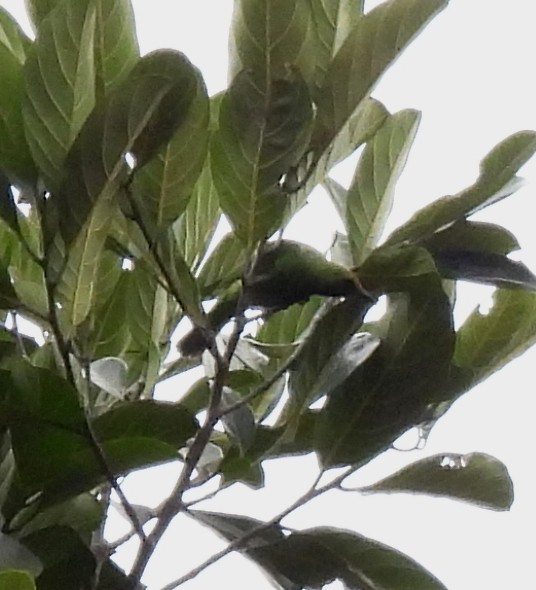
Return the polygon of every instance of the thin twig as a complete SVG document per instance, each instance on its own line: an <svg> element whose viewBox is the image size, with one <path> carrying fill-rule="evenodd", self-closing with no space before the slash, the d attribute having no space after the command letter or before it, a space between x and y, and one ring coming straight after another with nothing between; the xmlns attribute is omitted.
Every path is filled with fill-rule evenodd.
<svg viewBox="0 0 536 590"><path fill-rule="evenodd" d="M288 507L270 520L249 531L228 544L225 548L216 553L181 577L163 586L160 590L172 590L191 580L218 561L233 552L244 548L248 541L275 524L279 524L281 520L310 501L329 490L338 488L341 482L356 471L358 467L352 466L347 469L332 481L319 488L314 485L304 494Z"/></svg>

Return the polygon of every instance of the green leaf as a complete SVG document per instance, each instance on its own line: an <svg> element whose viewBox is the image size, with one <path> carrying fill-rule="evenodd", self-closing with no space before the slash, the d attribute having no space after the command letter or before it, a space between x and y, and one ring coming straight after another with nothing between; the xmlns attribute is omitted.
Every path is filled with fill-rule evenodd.
<svg viewBox="0 0 536 590"><path fill-rule="evenodd" d="M465 384L467 389L491 375L536 343L536 294L517 290L497 289L494 294L493 305L488 314L483 314L476 308L457 332L454 362L458 365L469 370L471 376Z"/></svg>
<svg viewBox="0 0 536 590"><path fill-rule="evenodd" d="M25 544L40 558L44 565L44 570L39 577L38 590L72 590L76 588L87 588L93 583L96 565L96 560L93 554L76 532L65 526L55 526L35 532L24 539Z"/></svg>
<svg viewBox="0 0 536 590"><path fill-rule="evenodd" d="M431 456L411 464L376 483L360 489L360 492L371 493L384 493L401 492L425 494L450 498L460 500L486 508L503 511L510 509L514 499L513 484L503 463L488 454L472 453L467 455L445 454Z"/></svg>
<svg viewBox="0 0 536 590"><path fill-rule="evenodd" d="M96 93L98 97L106 96L122 83L136 63L139 56L139 50L136 32L133 7L130 0L95 0L96 19L95 24L95 61Z"/></svg>
<svg viewBox="0 0 536 590"><path fill-rule="evenodd" d="M95 5L91 0L64 0L53 9L41 24L33 49L24 65L25 97L23 105L24 127L30 150L48 189L53 192L58 189L64 174L63 165L67 154L95 104L94 38L95 20Z"/></svg>
<svg viewBox="0 0 536 590"><path fill-rule="evenodd" d="M267 562L277 571L300 587L317 588L338 578L348 589L417 590L446 590L445 586L422 566L410 558L392 548L350 531L325 527L320 527L295 533L277 542L252 549L250 553L253 559Z"/></svg>
<svg viewBox="0 0 536 590"><path fill-rule="evenodd" d="M474 184L468 188L455 195L443 197L420 210L405 224L393 232L386 243L394 244L406 241L416 241L428 237L435 232L443 229L483 208L496 202L510 195L520 187L521 181L516 175L517 171L529 160L536 151L536 132L530 131L521 131L510 136L493 148L480 164L480 175Z"/></svg>
<svg viewBox="0 0 536 590"><path fill-rule="evenodd" d="M536 291L536 277L523 263L511 260L507 256L482 252L459 250L448 250L433 253L434 260L441 275L451 279L464 280L494 285L499 287L518 288Z"/></svg>
<svg viewBox="0 0 536 590"><path fill-rule="evenodd" d="M360 296L350 297L329 309L315 327L312 333L308 335L306 343L301 354L294 364L290 373L289 384L289 400L284 414L289 419L289 428L284 438L286 442L289 435L294 433L300 413L308 406L328 391L321 390L318 386L329 387L324 379L331 371L336 369L336 357L348 342L350 338L362 324L364 315L371 305L371 301ZM356 362L360 361L358 352L355 356Z"/></svg>
<svg viewBox="0 0 536 590"><path fill-rule="evenodd" d="M89 370L90 379L92 383L101 389L117 398L121 399L125 393L128 367L123 359L115 357L103 357L90 363Z"/></svg>
<svg viewBox="0 0 536 590"><path fill-rule="evenodd" d="M513 234L506 229L498 225L462 219L443 230L436 232L421 243L433 254L438 251L462 250L472 252L483 252L500 255L505 255L520 248L519 243Z"/></svg>
<svg viewBox="0 0 536 590"><path fill-rule="evenodd" d="M0 91L0 163L11 179L20 186L33 183L36 175L35 166L25 137L21 106L24 94L23 65L31 43L10 14L0 7L0 69L2 73L2 87Z"/></svg>
<svg viewBox="0 0 536 590"><path fill-rule="evenodd" d="M193 188L201 172L206 157L208 145L209 99L201 74L185 61L183 70L178 81L184 90L181 99L185 115L173 137L160 149L156 156L136 173L132 187L132 191L140 209L145 223L157 234L173 223L186 208L192 193Z"/></svg>
<svg viewBox="0 0 536 590"><path fill-rule="evenodd" d="M30 39L25 35L20 26L10 13L2 7L0 7L0 46L4 47L18 60L20 64L24 63L27 53L32 43Z"/></svg>
<svg viewBox="0 0 536 590"><path fill-rule="evenodd" d="M0 571L0 590L36 590L35 582L32 576L24 571L10 570Z"/></svg>
<svg viewBox="0 0 536 590"><path fill-rule="evenodd" d="M246 253L243 245L233 232L224 236L218 243L213 251L206 260L200 270L198 280L199 288L204 297L217 295L228 288L233 282L240 278L244 270L246 262Z"/></svg>
<svg viewBox="0 0 536 590"><path fill-rule="evenodd" d="M225 430L238 445L242 454L251 446L255 435L255 419L253 413L246 403L240 407L222 416L221 420ZM238 402L243 398L240 394L228 387L224 387L222 393L222 410Z"/></svg>
<svg viewBox="0 0 536 590"><path fill-rule="evenodd" d="M386 221L392 207L395 185L404 167L420 121L420 115L417 111L406 110L390 116L367 144L359 160L353 179L345 197L343 221L346 227L353 258L354 265L359 266L379 242ZM330 188L330 179L326 180L327 187Z"/></svg>
<svg viewBox="0 0 536 590"><path fill-rule="evenodd" d="M197 269L204 257L217 226L220 216L220 210L217 195L210 172L210 167L208 159L194 187L186 209L174 225L174 231L178 247L187 263L193 269Z"/></svg>
<svg viewBox="0 0 536 590"><path fill-rule="evenodd" d="M42 22L54 8L54 7L59 4L64 0L25 0L25 5L28 13L35 28L39 28Z"/></svg>
<svg viewBox="0 0 536 590"><path fill-rule="evenodd" d="M308 3L301 0L239 0L235 5L230 36L230 60L229 77L232 81L241 70L249 70L259 75L261 79L273 79L284 76L289 65L296 65L304 48L309 24L309 10Z"/></svg>
<svg viewBox="0 0 536 590"><path fill-rule="evenodd" d="M363 12L363 0L309 0L312 16L312 25L311 37L308 41L307 50L309 60L310 55L314 55L314 68L313 85L318 93L322 87L333 58L344 41L357 24Z"/></svg>
<svg viewBox="0 0 536 590"><path fill-rule="evenodd" d="M277 312L272 315L265 321L256 335L257 339L264 343L277 345L280 344L284 345L294 343L302 334L310 324L313 318L320 308L323 300L321 296L313 296L306 302L293 305L284 310Z"/></svg>
<svg viewBox="0 0 536 590"><path fill-rule="evenodd" d="M317 101L318 116L313 138L313 143L317 150L323 150L346 125L362 101L367 97L382 75L411 41L437 13L446 6L446 0L392 0L383 3L361 17L343 42L332 62Z"/></svg>
<svg viewBox="0 0 536 590"><path fill-rule="evenodd" d="M313 113L307 86L297 71L289 70L286 76L275 79L265 79L245 70L235 78L220 106L219 130L214 135L211 148L211 167L213 179L218 193L222 210L227 214L238 236L250 248L258 241L272 233L281 223L286 205L286 199L279 183L281 177L299 161L307 146Z"/></svg>
<svg viewBox="0 0 536 590"><path fill-rule="evenodd" d="M392 279L395 291L405 290L390 296L387 314L380 322L368 326L369 331L382 340L382 344L369 359L355 370L350 377L332 392L320 414L315 437L315 444L323 466L365 463L380 452L388 448L403 432L422 422L424 413L429 406L445 398L454 347L454 334L451 306L430 258L428 265L420 263L425 260L425 252L414 251L413 261L406 251L398 258L393 256L393 267L399 272L398 277Z"/></svg>
<svg viewBox="0 0 536 590"><path fill-rule="evenodd" d="M253 548L259 545L264 545L268 543L274 543L284 538L283 529L277 524L272 524L267 526L261 521L247 517L233 514L228 514L195 510L190 510L196 520L201 523L212 529L229 542L235 541L245 534L250 534L252 535L245 545L246 549ZM259 557L254 559L261 565L278 584L283 590L300 590L300 586L296 585L281 574L268 562L265 562ZM252 532L258 528L261 529L256 533ZM249 550L246 554L253 556Z"/></svg>
<svg viewBox="0 0 536 590"><path fill-rule="evenodd" d="M169 140L186 115L190 100L184 98L189 96L183 87L184 72L193 68L181 53L170 50L160 50L149 54L140 59L127 78L109 97L108 101L99 105L87 121L73 146L65 166L65 177L58 195L61 234L67 244L71 244L83 228L97 202L105 209L104 204L116 201L120 184L126 181L128 170L125 157L128 153L134 157L136 166L141 167L152 158L161 145ZM110 204L103 218L110 217Z"/></svg>

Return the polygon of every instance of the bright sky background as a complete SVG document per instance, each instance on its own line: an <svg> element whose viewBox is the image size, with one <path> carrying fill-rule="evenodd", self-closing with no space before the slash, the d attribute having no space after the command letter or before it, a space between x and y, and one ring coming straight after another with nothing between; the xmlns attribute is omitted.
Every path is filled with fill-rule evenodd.
<svg viewBox="0 0 536 590"><path fill-rule="evenodd" d="M436 426L424 451L413 453L388 452L363 470L358 482L369 483L410 461L438 452L488 452L505 462L515 483L516 500L510 513L492 513L455 502L417 496L369 496L333 493L290 516L284 523L296 528L330 524L359 531L408 553L434 572L450 590L503 590L507 588L529 589L534 579L534 530L536 523L536 479L533 466L536 350L531 351L458 401L446 417ZM412 107L424 112L420 128L405 171L398 187L391 228L405 220L414 210L440 196L460 190L475 180L480 159L505 136L522 129L536 129L536 44L534 3L527 0L451 0L450 6L440 14L386 75L375 94L392 111ZM232 0L134 0L138 29L143 53L162 46L180 49L204 72L211 94L225 87L227 35ZM206 507L268 519L294 500L314 479L315 459L301 458L266 464L267 488L259 493L235 485ZM223 545L209 533L181 518L165 538L159 556L147 571L146 584L153 590L178 576ZM514 232L522 244L521 258L536 272L536 240L535 221L536 162L531 162L522 173L528 180L525 190L480 214L479 219L501 223ZM238 590L271 588L256 569L237 556L231 556L185 586L188 590L232 587ZM333 216L323 205L326 199L320 192L307 206L293 236L314 243L320 250L330 245L331 233L319 234ZM133 478L127 491L133 502L155 505L166 492L164 482L175 468L164 467ZM490 289L464 289L459 298L466 298L466 312L489 296ZM22 0L4 0L0 4L22 20ZM348 167L338 171L337 179L346 184L351 173ZM118 557L127 564L128 549ZM368 9L379 2L367 2Z"/></svg>

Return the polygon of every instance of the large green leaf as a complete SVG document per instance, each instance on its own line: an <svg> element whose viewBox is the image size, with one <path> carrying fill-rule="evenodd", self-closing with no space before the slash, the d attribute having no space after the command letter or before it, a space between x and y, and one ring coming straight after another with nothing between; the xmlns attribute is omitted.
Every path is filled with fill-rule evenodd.
<svg viewBox="0 0 536 590"><path fill-rule="evenodd" d="M146 224L157 233L167 228L185 210L192 193L193 188L201 172L206 156L208 145L209 104L207 92L201 74L186 63L180 81L183 91L181 98L186 112L180 126L169 142L164 145L152 160L136 173L132 188L133 194L137 201Z"/></svg>
<svg viewBox="0 0 536 590"><path fill-rule="evenodd" d="M444 399L454 346L454 335L451 306L431 259L424 251L414 250L412 252L392 253L393 275L385 281L396 293L390 296L387 315L378 323L369 325L369 331L381 338L382 344L374 354L329 395L327 403L321 412L316 433L316 447L323 464L327 466L364 463L391 445L404 431L421 422L427 406Z"/></svg>
<svg viewBox="0 0 536 590"><path fill-rule="evenodd" d="M445 228L487 206L492 204L516 191L520 185L520 179L516 175L517 171L531 158L536 151L536 132L530 131L521 131L510 136L493 148L480 164L480 175L474 184L468 188L455 195L443 197L420 210L405 224L393 232L386 243L393 244L408 241L416 241L428 237L434 233Z"/></svg>
<svg viewBox="0 0 536 590"><path fill-rule="evenodd" d="M476 308L457 332L455 359L456 364L469 370L471 376L465 384L467 389L492 374L536 343L536 294L517 290L497 289L494 295L493 306L487 314L483 314Z"/></svg>
<svg viewBox="0 0 536 590"><path fill-rule="evenodd" d="M357 24L360 16L363 12L364 0L308 0L312 15L312 25L307 47L307 58L314 62L313 86L317 90L321 89L332 59L337 52L344 40ZM313 54L314 60L310 59Z"/></svg>
<svg viewBox="0 0 536 590"><path fill-rule="evenodd" d="M127 76L136 63L139 56L139 51L135 25L134 14L131 0L95 0L96 17L95 28L95 60L96 92L98 97L106 96L118 86Z"/></svg>
<svg viewBox="0 0 536 590"><path fill-rule="evenodd" d="M388 216L391 210L396 182L403 169L420 121L420 115L417 111L405 110L390 116L367 144L358 163L351 185L345 195L343 220L346 226L354 264L359 266L378 243ZM330 178L326 184L330 188Z"/></svg>
<svg viewBox="0 0 536 590"><path fill-rule="evenodd" d="M513 485L505 465L490 455L479 453L472 453L467 455L445 454L431 456L411 464L382 480L360 489L363 493L385 493L400 492L415 493L446 497L463 501L494 510L509 510L513 501Z"/></svg>
<svg viewBox="0 0 536 590"><path fill-rule="evenodd" d="M186 208L174 226L174 230L178 247L187 263L194 269L198 268L206 252L220 218L220 210L216 191L211 177L209 161L207 161L195 186Z"/></svg>
<svg viewBox="0 0 536 590"><path fill-rule="evenodd" d="M350 531L325 527L320 527L294 533L279 541L254 548L249 552L253 559L269 564L272 569L297 584L299 588L316 588L338 579L350 590L446 590L445 586L422 566L412 559L392 548Z"/></svg>
<svg viewBox="0 0 536 590"><path fill-rule="evenodd" d="M19 184L32 183L36 176L35 168L25 136L21 106L24 94L23 65L31 42L24 34L16 22L7 11L0 7L0 70L2 74L2 86L0 90L0 163L13 181Z"/></svg>
<svg viewBox="0 0 536 590"><path fill-rule="evenodd" d="M95 28L95 4L89 0L63 0L50 13L40 26L33 50L24 64L24 74L26 91L23 106L24 126L27 139L32 154L48 189L53 192L60 186L64 171L63 166L67 154L95 104L94 38Z"/></svg>
<svg viewBox="0 0 536 590"><path fill-rule="evenodd" d="M121 183L126 181L128 169L125 157L129 153L135 158L135 166L141 167L151 159L162 144L169 140L186 115L192 97L183 89L184 73L194 70L189 61L179 52L170 50L158 50L141 58L127 78L110 96L108 101L99 105L83 127L66 162L65 177L58 195L58 205L60 212L60 227L63 238L70 245L86 222L97 201L110 201L114 199Z"/></svg>
<svg viewBox="0 0 536 590"><path fill-rule="evenodd" d="M219 130L214 135L211 148L211 166L213 179L218 193L222 210L227 214L237 234L250 248L259 240L271 234L281 223L286 205L286 200L279 182L281 177L299 161L307 146L313 113L307 86L297 71L289 70L286 76L275 79L266 79L248 71L241 72L234 80L220 107Z"/></svg>
<svg viewBox="0 0 536 590"><path fill-rule="evenodd" d="M274 79L284 75L289 65L296 65L304 48L309 24L309 12L308 1L300 0L238 0L235 4L230 37L230 61L229 76L231 80L242 70L247 69L259 75L261 79Z"/></svg>
<svg viewBox="0 0 536 590"><path fill-rule="evenodd" d="M369 94L381 76L411 41L438 12L446 6L446 0L389 0L361 17L343 42L332 62L318 98L318 113L317 122L313 136L313 144L318 152L323 150L348 123L360 104Z"/></svg>

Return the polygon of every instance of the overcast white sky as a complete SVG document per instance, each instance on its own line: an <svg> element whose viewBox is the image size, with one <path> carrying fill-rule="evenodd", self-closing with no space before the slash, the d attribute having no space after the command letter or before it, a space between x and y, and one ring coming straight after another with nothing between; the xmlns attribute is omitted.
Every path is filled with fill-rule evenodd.
<svg viewBox="0 0 536 590"><path fill-rule="evenodd" d="M536 524L534 460L535 372L536 354L533 350L460 400L434 430L425 451L416 454L390 452L363 470L362 480L371 481L416 458L444 451L461 452L483 451L495 455L506 464L515 483L516 500L510 513L488 512L453 502L413 496L367 497L333 494L308 506L285 521L289 526L302 527L327 524L354 529L405 551L427 566L452 590L533 588L534 528ZM424 111L421 126L404 175L399 183L391 227L405 220L414 210L433 199L465 187L475 179L480 159L501 139L520 129L536 129L536 44L534 3L527 0L454 0L392 68L375 93L393 111L409 107ZM142 52L165 46L182 50L204 72L211 94L225 87L227 31L232 5L231 0L134 0ZM273 516L311 482L315 461L301 458L267 466L268 487L257 493L236 485L211 505L211 509L234 511L261 518ZM160 557L148 571L146 583L155 590L222 545L181 519L165 539ZM528 186L515 196L485 211L480 218L506 225L520 238L523 260L536 271L536 233L534 229L536 189L536 162L531 162L523 172ZM234 555L184 587L192 590L222 587L265 589L272 587L250 566ZM317 227L326 227L326 214L321 193L307 207L302 225L294 237L304 236L305 226L313 230L305 237L323 250L332 240L329 232L319 238ZM133 502L158 502L154 484L147 493L145 475L129 488ZM472 290L460 294L467 297L467 310L488 296L489 289ZM22 0L3 0L0 4L16 15L21 15ZM342 182L348 181L348 169L337 177ZM169 572L169 565L182 569Z"/></svg>

